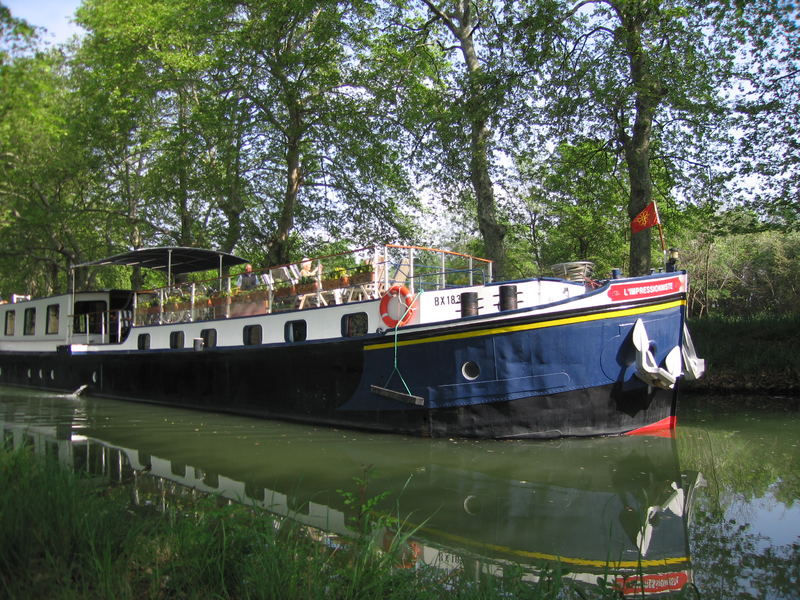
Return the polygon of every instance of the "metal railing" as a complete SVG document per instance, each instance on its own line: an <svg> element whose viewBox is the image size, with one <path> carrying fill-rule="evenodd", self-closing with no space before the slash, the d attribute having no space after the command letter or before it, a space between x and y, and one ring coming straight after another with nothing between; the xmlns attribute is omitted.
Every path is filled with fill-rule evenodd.
<svg viewBox="0 0 800 600"><path fill-rule="evenodd" d="M378 298L394 285L404 285L412 292L482 284L492 279L492 261L456 252L417 246L389 244L362 248L349 252L338 253L253 271L254 284L246 289L239 285L241 274L138 291L134 295L134 324L150 325L224 318L296 310L310 307L353 302Z"/></svg>
<svg viewBox="0 0 800 600"><path fill-rule="evenodd" d="M71 327L69 336L71 343L78 343L82 342L87 344L106 343L112 343L122 341L132 325L132 311L122 309L115 309L96 312L83 313L69 316Z"/></svg>

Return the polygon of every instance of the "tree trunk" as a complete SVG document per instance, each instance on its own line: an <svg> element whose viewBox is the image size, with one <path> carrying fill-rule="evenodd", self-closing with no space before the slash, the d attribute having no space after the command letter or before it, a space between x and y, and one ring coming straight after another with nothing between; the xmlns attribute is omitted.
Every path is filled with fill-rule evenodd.
<svg viewBox="0 0 800 600"><path fill-rule="evenodd" d="M489 170L488 144L491 134L485 119L475 119L472 123L470 172L473 189L476 197L478 225L483 238L488 257L494 261L493 270L493 275L496 280L503 277L505 270L505 253L503 243L506 231L504 226L497 222L495 200L493 190L493 184Z"/></svg>
<svg viewBox="0 0 800 600"><path fill-rule="evenodd" d="M292 117L294 126L288 137L286 157L286 189L283 203L277 221L277 230L270 240L267 250L267 261L269 265L278 265L290 262L290 235L294 225L294 214L297 206L299 190L302 182L301 151L300 116L300 110L294 110Z"/></svg>
<svg viewBox="0 0 800 600"><path fill-rule="evenodd" d="M430 9L441 19L458 41L468 74L467 107L470 126L470 160L469 164L470 178L477 205L477 220L488 258L494 261L493 274L495 279L502 278L505 270L505 254L503 242L507 229L497 221L493 184L490 171L490 146L492 133L488 125L491 108L482 87L480 79L481 68L474 43L473 34L478 26L470 0L456 0L452 14L447 14L429 0L424 0Z"/></svg>
<svg viewBox="0 0 800 600"><path fill-rule="evenodd" d="M646 50L642 41L643 24L652 16L647 5L637 2L613 4L624 30L625 49L629 60L630 75L634 90L635 106L634 122L631 135L626 132L626 119L620 118L618 135L623 147L627 164L630 188L628 215L631 220L652 201L652 183L650 165L650 146L654 113L665 95L664 86L650 67ZM641 275L649 272L651 264L652 229L647 229L632 235L630 246L630 275Z"/></svg>
<svg viewBox="0 0 800 600"><path fill-rule="evenodd" d="M624 148L628 171L630 194L628 206L628 215L631 220L643 210L652 201L652 182L650 172L650 133L652 126L652 112L644 109L637 101L636 119L633 130L633 136L627 140ZM651 265L652 228L648 228L632 235L630 246L630 269L631 275L639 275L648 273Z"/></svg>

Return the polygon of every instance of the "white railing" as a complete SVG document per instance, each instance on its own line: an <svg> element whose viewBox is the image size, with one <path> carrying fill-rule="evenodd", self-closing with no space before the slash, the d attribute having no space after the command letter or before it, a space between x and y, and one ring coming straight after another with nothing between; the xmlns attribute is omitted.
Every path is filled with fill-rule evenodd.
<svg viewBox="0 0 800 600"><path fill-rule="evenodd" d="M136 292L134 302L135 325L141 325L196 321L277 312L380 298L392 285L405 285L411 292L481 284L491 281L492 261L450 251L416 246L389 244L363 248L350 252L328 255L253 271L250 285L241 278L241 273L203 281L190 282Z"/></svg>

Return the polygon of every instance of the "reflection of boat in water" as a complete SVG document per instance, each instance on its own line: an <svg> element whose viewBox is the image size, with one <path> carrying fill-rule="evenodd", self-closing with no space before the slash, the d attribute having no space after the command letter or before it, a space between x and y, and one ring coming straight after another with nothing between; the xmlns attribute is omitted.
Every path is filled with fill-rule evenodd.
<svg viewBox="0 0 800 600"><path fill-rule="evenodd" d="M139 422L116 427L88 413L82 416L79 436L68 421L60 426L33 424L8 413L0 418L5 440L15 446L27 444L76 468L102 472L117 480L135 480L141 499L168 482L254 505L324 531L330 536L352 536L353 512L337 489L354 490L353 477L362 475L365 463L372 466L367 495L390 491L388 510L396 503L408 526L419 525L413 540L415 559L444 568L474 569L484 573L499 573L509 564L521 564L533 579L542 565L559 563L572 579L592 585L606 574L631 593L644 583L647 593L674 591L691 581L687 534L688 511L696 478L681 474L673 438L632 437L570 440L566 442L460 442L363 435L283 425L282 434L253 435L252 424L241 418L213 425L229 432L225 437L198 430L197 422L170 427L177 410L163 413L142 408Z"/></svg>

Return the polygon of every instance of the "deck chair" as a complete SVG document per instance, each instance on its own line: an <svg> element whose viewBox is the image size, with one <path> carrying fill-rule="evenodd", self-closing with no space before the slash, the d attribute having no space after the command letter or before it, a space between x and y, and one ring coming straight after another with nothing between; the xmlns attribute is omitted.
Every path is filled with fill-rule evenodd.
<svg viewBox="0 0 800 600"><path fill-rule="evenodd" d="M379 298L386 288L386 266L381 255L376 252L374 257L369 257L364 260L364 264L370 264L374 266L369 281L351 286L347 298L347 302Z"/></svg>
<svg viewBox="0 0 800 600"><path fill-rule="evenodd" d="M271 313L274 307L276 298L276 290L282 283L289 284L293 290L299 279L299 275L295 275L290 268L293 265L271 268L265 275L266 283L269 290L267 312ZM291 296L293 299L294 291Z"/></svg>
<svg viewBox="0 0 800 600"><path fill-rule="evenodd" d="M307 293L298 294L297 307L300 309L306 308L306 303L314 302L316 306L326 306L327 302L322 295L322 285L321 268L316 272L315 279L315 291ZM300 270L296 264L293 264L288 267L298 282L301 280Z"/></svg>
<svg viewBox="0 0 800 600"><path fill-rule="evenodd" d="M396 285L405 285L411 275L411 264L408 257L404 257L392 270L388 283L389 287Z"/></svg>

